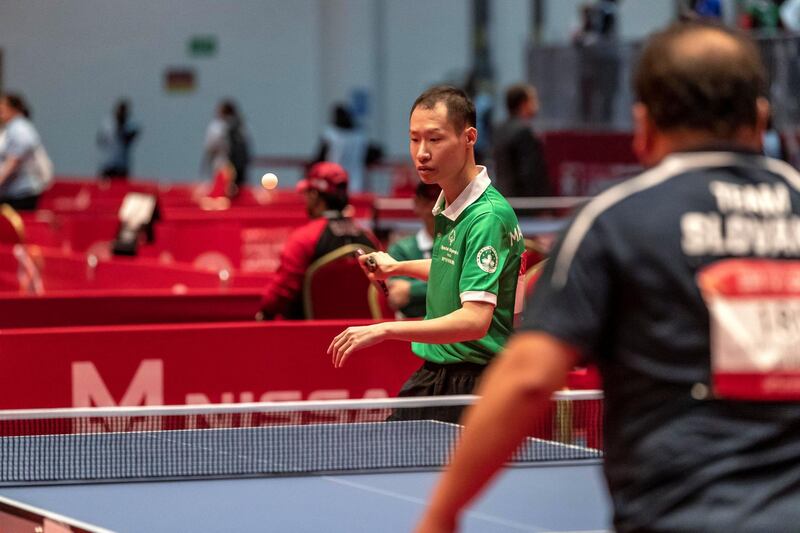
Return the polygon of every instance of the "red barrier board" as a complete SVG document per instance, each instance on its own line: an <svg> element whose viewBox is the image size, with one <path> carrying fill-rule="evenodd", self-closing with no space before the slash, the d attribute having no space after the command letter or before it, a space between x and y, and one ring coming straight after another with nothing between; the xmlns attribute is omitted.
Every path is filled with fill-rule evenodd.
<svg viewBox="0 0 800 533"><path fill-rule="evenodd" d="M0 329L111 325L239 321L252 320L260 307L261 293L254 290L193 290L177 295L170 290L146 290L124 291L117 290L106 292L67 291L42 296L0 295Z"/></svg>
<svg viewBox="0 0 800 533"><path fill-rule="evenodd" d="M394 396L403 382L421 363L412 353L408 342L390 341L356 352L341 370L333 367L326 350L333 337L348 326L369 322L339 321L309 321L301 322L246 323L25 329L0 331L0 374L4 377L0 391L0 409L126 405L141 405L352 398Z"/></svg>
<svg viewBox="0 0 800 533"><path fill-rule="evenodd" d="M573 196L586 196L593 195L612 184L641 171L641 166L632 150L632 134L628 132L600 131L551 131L543 135L548 171L555 191L560 195Z"/></svg>
<svg viewBox="0 0 800 533"><path fill-rule="evenodd" d="M265 216L255 219L239 219L227 215L212 217L197 212L197 216L169 220L157 223L155 244L142 247L142 254L196 266L203 269L225 269L246 272L273 272L278 269L280 252L284 242L290 232L307 221L306 215L290 216Z"/></svg>

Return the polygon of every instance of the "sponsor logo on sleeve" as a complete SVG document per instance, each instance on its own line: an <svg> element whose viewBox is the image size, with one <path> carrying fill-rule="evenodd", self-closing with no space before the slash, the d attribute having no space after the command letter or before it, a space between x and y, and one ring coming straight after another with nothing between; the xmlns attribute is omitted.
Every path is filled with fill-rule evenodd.
<svg viewBox="0 0 800 533"><path fill-rule="evenodd" d="M491 246L485 246L478 251L477 258L477 264L481 270L490 274L496 271L498 260L498 256L496 250Z"/></svg>

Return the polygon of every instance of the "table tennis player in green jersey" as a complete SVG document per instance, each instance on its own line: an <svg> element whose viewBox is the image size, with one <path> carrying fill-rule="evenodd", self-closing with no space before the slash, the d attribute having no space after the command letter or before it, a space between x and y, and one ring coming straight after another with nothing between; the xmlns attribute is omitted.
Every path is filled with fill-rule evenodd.
<svg viewBox="0 0 800 533"><path fill-rule="evenodd" d="M486 365L503 346L512 332L515 312L521 311L521 261L524 245L517 218L511 207L492 185L485 168L475 163L474 146L478 133L475 127L475 107L462 90L446 86L436 86L422 93L412 107L410 122L410 153L422 182L439 184L442 192L434 207L435 233L431 259L398 262L388 254L380 252L363 256L359 259L370 280L381 280L393 276L407 276L428 281L425 319L421 321L400 321L348 328L333 339L328 351L336 367L341 367L353 352L388 339L412 341L412 351L423 360L423 364L402 387L399 396L427 396L471 393ZM403 417L458 421L460 408L438 408L436 412L404 410Z"/></svg>

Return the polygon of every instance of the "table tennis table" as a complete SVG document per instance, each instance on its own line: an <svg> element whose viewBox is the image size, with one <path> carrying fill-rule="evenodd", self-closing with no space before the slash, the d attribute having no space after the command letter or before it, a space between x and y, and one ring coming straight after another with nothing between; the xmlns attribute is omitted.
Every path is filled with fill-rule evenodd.
<svg viewBox="0 0 800 533"><path fill-rule="evenodd" d="M252 427L151 430L150 426L131 431L94 431L97 427L85 424L76 431L39 432L0 437L0 531L7 533L119 532L238 531L310 532L411 532L461 427L455 424L428 420L386 422L382 413L379 421L270 425ZM588 447L529 437L516 454L512 464L464 517L462 531L478 533L530 531L604 531L610 528L610 505L601 471L602 451Z"/></svg>

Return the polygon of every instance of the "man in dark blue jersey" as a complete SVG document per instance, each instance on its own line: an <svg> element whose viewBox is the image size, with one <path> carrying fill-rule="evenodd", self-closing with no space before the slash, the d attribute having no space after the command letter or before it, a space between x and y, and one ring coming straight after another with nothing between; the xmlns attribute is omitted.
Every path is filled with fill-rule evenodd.
<svg viewBox="0 0 800 533"><path fill-rule="evenodd" d="M614 525L617 531L793 531L800 525L800 242L800 174L786 164L761 155L761 136L769 112L762 64L753 42L719 27L694 24L673 26L649 39L635 74L635 151L649 170L595 197L576 216L557 244L524 317L523 327L484 376L479 404L467 412L463 440L435 493L417 532L455 531L461 510L499 468L547 406L551 393L564 385L567 372L580 361L598 364L606 392L605 471L614 506Z"/></svg>

